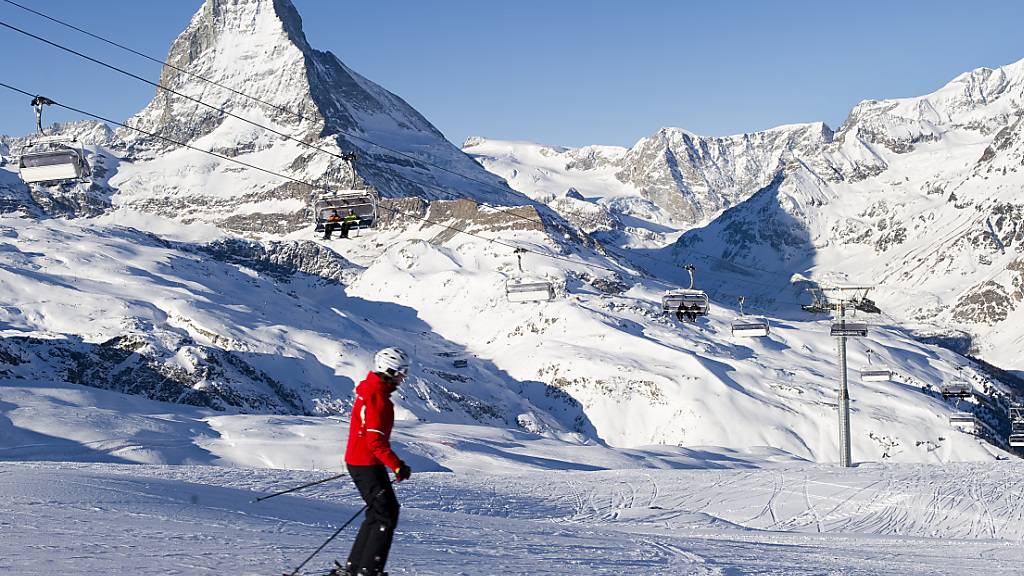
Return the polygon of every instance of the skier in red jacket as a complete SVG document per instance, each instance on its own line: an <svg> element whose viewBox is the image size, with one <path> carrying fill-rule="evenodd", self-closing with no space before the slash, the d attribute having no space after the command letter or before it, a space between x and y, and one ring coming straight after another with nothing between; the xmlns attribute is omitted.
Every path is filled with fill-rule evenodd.
<svg viewBox="0 0 1024 576"><path fill-rule="evenodd" d="M399 505L388 476L388 468L395 473L397 482L410 478L411 470L393 451L389 442L394 420L394 407L390 397L406 376L410 367L409 355L397 348L384 348L375 355L374 368L356 388L356 397L350 421L350 428L345 460L350 475L368 506L365 517L354 543L343 576L386 576L384 570L399 514Z"/></svg>

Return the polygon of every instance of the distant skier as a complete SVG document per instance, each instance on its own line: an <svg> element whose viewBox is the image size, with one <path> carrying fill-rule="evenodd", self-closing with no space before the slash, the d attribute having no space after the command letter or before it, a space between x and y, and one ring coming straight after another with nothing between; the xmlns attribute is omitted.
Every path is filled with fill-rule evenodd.
<svg viewBox="0 0 1024 576"><path fill-rule="evenodd" d="M383 576L399 514L399 505L388 476L388 468L395 473L396 481L407 480L412 470L393 452L389 441L394 419L394 407L390 397L406 376L410 367L409 355L397 348L384 348L375 355L374 368L356 388L356 397L351 416L349 436L345 458L348 471L361 495L368 505L366 515L355 540L344 571L333 573L345 576Z"/></svg>

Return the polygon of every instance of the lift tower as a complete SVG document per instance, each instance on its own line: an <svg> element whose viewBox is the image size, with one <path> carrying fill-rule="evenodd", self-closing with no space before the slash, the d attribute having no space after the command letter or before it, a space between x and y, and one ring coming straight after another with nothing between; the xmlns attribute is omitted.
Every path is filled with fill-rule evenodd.
<svg viewBox="0 0 1024 576"><path fill-rule="evenodd" d="M834 287L818 287L807 289L813 295L813 303L801 307L807 311L817 313L831 313L835 317L829 334L837 339L838 356L840 371L838 402L840 465L844 467L851 467L851 444L846 344L847 337L866 337L868 333L867 324L858 322L847 322L846 313L860 311L868 313L881 313L880 309L866 296L872 287L860 286L836 286Z"/></svg>

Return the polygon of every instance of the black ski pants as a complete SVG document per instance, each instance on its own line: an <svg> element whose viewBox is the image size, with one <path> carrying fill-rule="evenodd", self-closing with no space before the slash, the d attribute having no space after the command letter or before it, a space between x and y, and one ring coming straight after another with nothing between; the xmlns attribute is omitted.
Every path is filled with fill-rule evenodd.
<svg viewBox="0 0 1024 576"><path fill-rule="evenodd" d="M327 222L324 227L324 234L323 239L327 240L331 239L331 237L335 229L339 228L340 224L336 222Z"/></svg>
<svg viewBox="0 0 1024 576"><path fill-rule="evenodd" d="M348 238L350 230L356 222L349 221L345 221L340 225L341 237L344 238Z"/></svg>
<svg viewBox="0 0 1024 576"><path fill-rule="evenodd" d="M348 565L354 574L376 574L384 571L399 515L400 506L391 484L387 468L383 465L371 466L360 466L348 465L347 469L362 497L368 505L364 520L357 535L348 559Z"/></svg>

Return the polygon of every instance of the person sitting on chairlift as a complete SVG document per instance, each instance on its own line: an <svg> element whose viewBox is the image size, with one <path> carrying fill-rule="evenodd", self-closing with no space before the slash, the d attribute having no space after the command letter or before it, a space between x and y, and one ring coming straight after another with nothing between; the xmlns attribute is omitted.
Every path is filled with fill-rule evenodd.
<svg viewBox="0 0 1024 576"><path fill-rule="evenodd" d="M679 321L689 320L691 322L696 322L697 317L696 306L691 307L685 302L681 302L676 312L676 316Z"/></svg>
<svg viewBox="0 0 1024 576"><path fill-rule="evenodd" d="M359 222L359 218L354 209L350 209L348 213L344 218L341 224L341 238L349 238L348 234L349 230Z"/></svg>
<svg viewBox="0 0 1024 576"><path fill-rule="evenodd" d="M340 226L341 226L342 220L341 216L338 214L337 210L332 210L331 214L327 219L324 229L324 233L323 240L330 240L334 230ZM346 230L343 226L342 231L342 237L346 237Z"/></svg>

